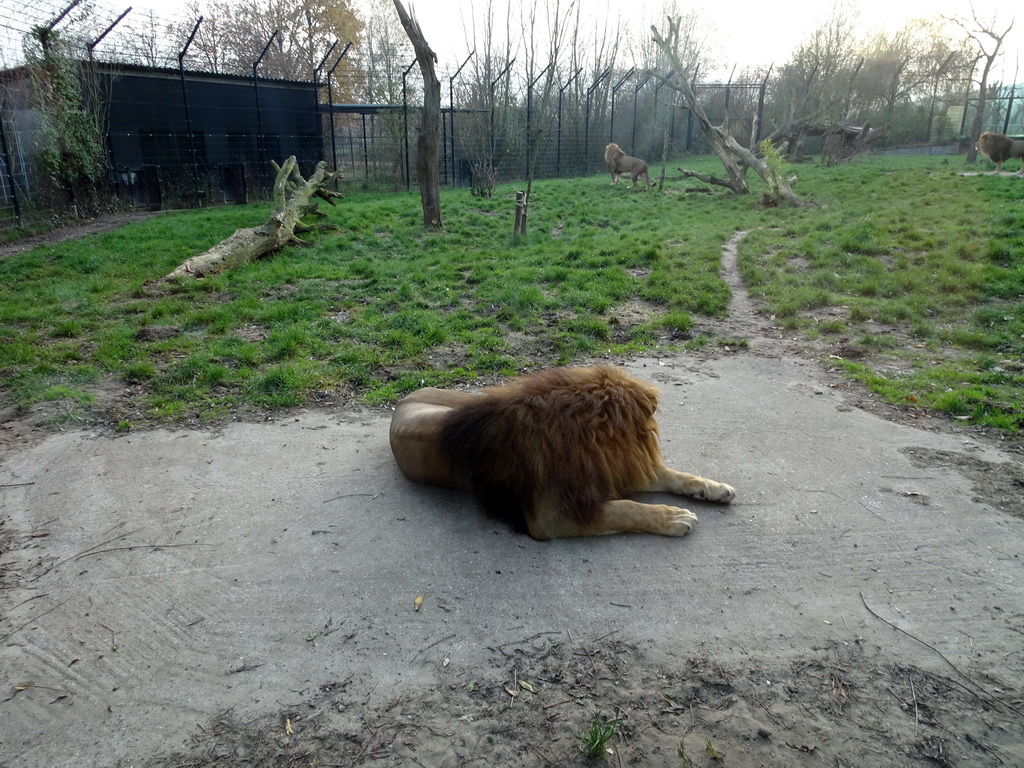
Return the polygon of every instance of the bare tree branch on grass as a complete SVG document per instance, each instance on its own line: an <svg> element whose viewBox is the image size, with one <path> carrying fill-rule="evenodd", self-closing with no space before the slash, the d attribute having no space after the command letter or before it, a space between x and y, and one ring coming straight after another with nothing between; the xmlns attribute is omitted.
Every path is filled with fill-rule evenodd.
<svg viewBox="0 0 1024 768"><path fill-rule="evenodd" d="M261 226L238 229L232 235L204 253L186 260L163 279L195 278L237 267L276 251L286 245L307 245L297 235L314 230L302 221L308 216L324 217L315 199L321 199L334 206L334 200L343 196L329 188L341 173L328 173L326 162L319 162L313 174L308 181L300 175L295 157L291 156L280 166L270 161L277 174L274 186L274 209L268 221Z"/></svg>
<svg viewBox="0 0 1024 768"><path fill-rule="evenodd" d="M717 127L710 122L687 78L687 73L678 54L679 20L668 17L668 33L663 37L655 25L651 27L654 41L668 59L675 73L670 79L661 78L667 85L677 91L683 103L698 121L703 134L719 157L728 175L726 179L707 175L681 168L677 169L685 176L699 179L707 183L727 188L737 195L749 194L750 190L746 180L746 171L751 168L768 184L770 189L776 189L779 199L795 206L808 205L792 191L792 179L779 179L766 162L753 151L742 146L729 132L725 124Z"/></svg>

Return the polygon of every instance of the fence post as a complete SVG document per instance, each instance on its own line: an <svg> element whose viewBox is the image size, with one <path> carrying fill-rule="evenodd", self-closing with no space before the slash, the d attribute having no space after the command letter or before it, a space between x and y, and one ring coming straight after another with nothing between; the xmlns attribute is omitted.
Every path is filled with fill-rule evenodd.
<svg viewBox="0 0 1024 768"><path fill-rule="evenodd" d="M528 179L532 178L531 167L531 146L533 142L532 121L532 96L533 88L539 80L550 69L551 65L550 62L538 76L528 83L527 94L526 146L526 175Z"/></svg>
<svg viewBox="0 0 1024 768"><path fill-rule="evenodd" d="M688 153L692 148L693 122L693 115L691 110L687 109L687 127L686 150ZM694 71L691 81L691 90L696 96L696 82L699 72L699 65Z"/></svg>
<svg viewBox="0 0 1024 768"><path fill-rule="evenodd" d="M635 73L635 67L630 69L628 73L612 88L611 95L611 106L609 132L609 142L614 141L614 130L615 108L616 95L621 86Z"/></svg>
<svg viewBox="0 0 1024 768"><path fill-rule="evenodd" d="M328 90L328 107L330 118L330 126L333 170L336 174L338 169L333 102L332 80L336 69L344 58L353 42L349 41L329 71L327 76Z"/></svg>
<svg viewBox="0 0 1024 768"><path fill-rule="evenodd" d="M252 68L257 122L257 145L259 153L260 181L264 182L266 178L265 166L267 165L266 151L264 137L260 104L258 82L258 68L269 48L279 33L279 30L275 30L259 56L253 64Z"/></svg>
<svg viewBox="0 0 1024 768"><path fill-rule="evenodd" d="M200 16L178 56L179 73L183 99L186 128L188 135L194 186L197 207L202 207L202 196L199 177L194 136L191 123L190 112L183 62L184 58L198 31L204 17Z"/></svg>
<svg viewBox="0 0 1024 768"><path fill-rule="evenodd" d="M456 186L455 144L455 122L454 91L453 86L454 80L458 77L462 70L475 55L475 48L449 79L449 94L450 98L449 115L449 127L450 146L451 150L450 154L452 173L452 186Z"/></svg>
<svg viewBox="0 0 1024 768"><path fill-rule="evenodd" d="M1014 99L1015 97L1015 84L1011 85L1007 103L1006 115L1002 133L1007 134L1009 129L1009 125L1012 113Z"/></svg>
<svg viewBox="0 0 1024 768"><path fill-rule="evenodd" d="M321 159L322 159L324 148L323 123L319 98L319 76L328 59L334 51L338 44L336 39L313 72L313 89L315 113L317 125L318 146Z"/></svg>
<svg viewBox="0 0 1024 768"><path fill-rule="evenodd" d="M490 150L489 155L488 162L492 170L494 165L494 157L496 152L495 129L494 122L495 100L495 89L497 84L508 72L515 62L513 58L490 84L490 88L489 143Z"/></svg>
<svg viewBox="0 0 1024 768"><path fill-rule="evenodd" d="M515 210L514 237L517 239L525 234L526 226L526 212L525 205L526 195L525 191L517 191L515 197Z"/></svg>
<svg viewBox="0 0 1024 768"><path fill-rule="evenodd" d="M636 128L637 114L638 94L642 87L651 79L651 71L644 73L643 79L635 86L634 93L633 117L630 147L635 151L637 149L636 138Z"/></svg>
<svg viewBox="0 0 1024 768"><path fill-rule="evenodd" d="M589 154L589 145L591 106L592 95L602 80L611 73L611 67L609 67L595 80L587 91L586 95L585 110L585 128L583 154L584 158L584 169L586 166L586 159Z"/></svg>
<svg viewBox="0 0 1024 768"><path fill-rule="evenodd" d="M403 131L404 145L405 173L407 192L411 190L411 173L410 166L408 114L407 77L413 67L418 61L414 58L410 64L404 71L402 77L403 107Z"/></svg>
<svg viewBox="0 0 1024 768"><path fill-rule="evenodd" d="M13 162L9 151L6 134L4 111L6 106L6 94L1 104L0 102L0 145L2 145L2 149L7 178L11 191L16 222L21 225L21 216L20 205L17 186L13 171Z"/></svg>
<svg viewBox="0 0 1024 768"><path fill-rule="evenodd" d="M559 90L557 117L558 132L557 136L556 157L556 176L561 178L561 149L562 127L562 107L564 90L581 74L582 70L580 67L572 76Z"/></svg>
<svg viewBox="0 0 1024 768"><path fill-rule="evenodd" d="M367 139L367 113L363 112L361 115L362 141L364 164L364 179L368 184L369 180L368 144Z"/></svg>

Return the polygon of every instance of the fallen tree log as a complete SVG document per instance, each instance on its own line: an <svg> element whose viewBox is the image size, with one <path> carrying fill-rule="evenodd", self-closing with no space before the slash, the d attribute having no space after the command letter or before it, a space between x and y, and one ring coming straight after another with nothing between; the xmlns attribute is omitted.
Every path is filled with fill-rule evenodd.
<svg viewBox="0 0 1024 768"><path fill-rule="evenodd" d="M823 164L832 165L870 150L875 143L888 137L889 130L887 126L880 128L872 128L869 123L859 125L846 121L841 122L804 118L790 123L774 132L767 140L777 147L782 155L792 162L799 162L803 160L804 142L809 137L820 137L824 139L822 153Z"/></svg>
<svg viewBox="0 0 1024 768"><path fill-rule="evenodd" d="M237 267L276 251L285 245L308 245L297 235L316 229L304 223L304 219L309 216L326 217L318 208L317 198L332 205L343 195L328 188L340 176L340 172L328 172L326 162L319 162L312 176L307 180L299 174L296 157L291 156L280 166L270 161L276 173L274 188L274 209L268 221L260 226L238 229L230 236L205 252L187 260L166 276L165 280L180 278L198 278Z"/></svg>

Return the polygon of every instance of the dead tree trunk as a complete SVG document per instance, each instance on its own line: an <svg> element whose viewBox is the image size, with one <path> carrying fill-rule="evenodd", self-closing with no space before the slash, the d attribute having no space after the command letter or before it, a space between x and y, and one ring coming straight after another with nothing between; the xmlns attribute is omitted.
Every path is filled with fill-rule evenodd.
<svg viewBox="0 0 1024 768"><path fill-rule="evenodd" d="M331 204L343 195L327 188L339 177L340 173L328 173L326 163L321 161L308 181L299 174L295 156L290 156L281 167L270 161L277 174L274 186L274 210L267 222L260 226L240 229L208 251L187 260L163 279L190 277L196 278L239 266L278 250L286 244L307 245L296 235L313 230L302 221L308 215L325 216L317 210L318 203L312 198L319 198Z"/></svg>
<svg viewBox="0 0 1024 768"><path fill-rule="evenodd" d="M822 162L826 165L833 165L870 150L874 143L888 136L888 128L873 129L868 123L859 126L849 122L832 122L816 119L802 119L789 123L764 139L779 148L780 153L791 159L800 159L802 152L801 147L807 137L823 137L825 146L822 152Z"/></svg>
<svg viewBox="0 0 1024 768"><path fill-rule="evenodd" d="M751 150L744 147L731 135L725 126L713 126L699 102L685 75L686 70L678 57L679 21L669 17L668 22L669 27L667 36L663 37L655 26L651 27L655 44L666 54L676 74L672 78L662 80L679 93L684 104L697 119L703 134L719 157L729 177L725 179L706 175L680 168L684 176L696 178L708 183L727 188L737 195L749 194L750 190L746 180L746 169L752 169L769 184L778 183L776 179L769 180L770 173L767 164ZM807 204L792 191L790 180L784 180L779 190L781 197L797 207Z"/></svg>
<svg viewBox="0 0 1024 768"><path fill-rule="evenodd" d="M420 187L424 224L428 229L440 230L443 226L440 202L439 148L440 142L440 82L435 73L436 56L425 39L416 19L409 16L400 0L393 0L403 26L414 48L424 81L424 107L417 139L417 171Z"/></svg>

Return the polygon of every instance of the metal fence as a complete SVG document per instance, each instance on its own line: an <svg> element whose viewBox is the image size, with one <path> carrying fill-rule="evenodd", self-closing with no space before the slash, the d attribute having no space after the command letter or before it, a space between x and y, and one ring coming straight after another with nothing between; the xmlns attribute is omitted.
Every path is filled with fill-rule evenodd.
<svg viewBox="0 0 1024 768"><path fill-rule="evenodd" d="M196 207L267 199L271 187L270 163L295 154L305 174L321 159L344 174L346 183L381 189L411 189L415 184L416 131L421 111L410 88L403 88L400 104L335 103L330 85L318 82L285 81L150 68L82 64L83 69L107 78L101 91L107 95L106 180L99 191L99 207ZM524 179L583 176L604 170L603 149L610 141L653 165L709 150L692 114L680 106L675 91L666 85L672 72L613 72L609 69L586 80L578 73L549 88L545 97L528 86L506 90L503 101L493 87L480 98L451 78L442 117L441 178L445 185L464 187ZM24 79L12 70L0 81L3 99L0 114L0 227L83 213L79 201L54 189L34 157L41 127ZM727 123L730 132L747 146L762 138L766 100L772 99L767 77L758 82L690 83L712 123ZM971 102L965 94L960 107L940 100L912 112L917 123L905 129L919 143L946 143L960 139ZM1012 89L989 100L990 110L1005 124L1021 111L1021 101Z"/></svg>

